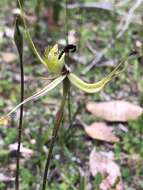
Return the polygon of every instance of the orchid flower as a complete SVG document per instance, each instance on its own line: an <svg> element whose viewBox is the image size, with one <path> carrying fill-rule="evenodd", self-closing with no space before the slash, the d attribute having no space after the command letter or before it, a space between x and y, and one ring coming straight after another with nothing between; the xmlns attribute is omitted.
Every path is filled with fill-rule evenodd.
<svg viewBox="0 0 143 190"><path fill-rule="evenodd" d="M3 117L0 118L0 122L6 118L7 118L14 112L22 105L27 103L33 100L35 100L43 96L55 88L61 83L63 83L63 97L62 99L60 108L58 112L57 111L55 126L53 130L51 143L50 143L48 156L47 159L44 172L42 190L46 190L46 185L48 170L52 153L53 148L58 132L63 116L64 107L70 84L85 92L86 93L96 93L102 90L105 86L108 83L115 77L121 73L123 71L122 66L128 59L130 55L127 55L115 68L111 73L104 77L99 81L95 83L89 83L85 82L73 73L67 65L65 61L65 56L67 52L73 52L76 50L76 46L70 44L65 47L64 50L60 51L57 43L51 49L47 48L46 47L44 55L41 55L35 45L32 39L25 21L21 4L20 5L20 0L18 0L21 12L21 17L23 21L27 40L34 54L38 61L44 65L47 68L48 72L57 76L56 78L42 89L33 95L29 97L23 101L15 107Z"/></svg>
<svg viewBox="0 0 143 190"><path fill-rule="evenodd" d="M44 54L42 57L35 46L30 34L24 18L22 8L20 4L19 2L19 4L21 10L21 14L23 21L27 40L34 54L37 58L37 60L45 66L49 72L57 75L57 78L55 79L49 84L39 91L33 95L29 97L15 107L8 113L7 113L6 117L8 117L14 112L22 105L30 101L35 100L43 96L52 90L56 87L66 79L67 80L73 85L79 89L87 93L96 93L102 90L106 84L110 82L113 78L120 74L122 70L121 66L126 62L129 56L127 55L115 68L112 72L103 78L99 81L95 83L87 83L83 81L70 70L66 64L65 59L65 57L66 51L59 51L58 44L56 44L50 49L46 49Z"/></svg>
<svg viewBox="0 0 143 190"><path fill-rule="evenodd" d="M26 31L28 39L33 50L39 61L46 66L49 72L56 74L58 74L58 77L42 89L33 95L29 97L19 104L8 113L7 116L9 116L14 112L22 105L32 100L35 100L43 96L56 87L66 78L70 81L69 82L79 89L87 93L96 93L102 90L106 84L110 82L114 77L120 73L121 66L127 59L127 58L120 62L116 67L110 74L103 78L99 81L95 83L87 83L83 81L77 76L72 72L71 72L66 64L64 59L65 55L65 53L62 55L60 59L59 60L60 52L59 54L58 44L54 45L48 53L46 52L43 57L41 56L40 55L35 46L28 32L29 31Z"/></svg>

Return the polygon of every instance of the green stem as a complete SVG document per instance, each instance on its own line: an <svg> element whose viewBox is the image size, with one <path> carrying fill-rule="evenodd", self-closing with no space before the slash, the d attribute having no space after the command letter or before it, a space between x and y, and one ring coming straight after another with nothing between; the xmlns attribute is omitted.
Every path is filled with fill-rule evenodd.
<svg viewBox="0 0 143 190"><path fill-rule="evenodd" d="M66 40L66 44L68 44L68 33L69 29L68 22L68 15L69 17L68 12L67 6L68 4L68 0L65 0L65 32Z"/></svg>
<svg viewBox="0 0 143 190"><path fill-rule="evenodd" d="M19 171L20 155L21 139L22 133L23 117L23 104L20 108L20 115L19 120L18 135L18 142L17 155L16 166L16 170L15 185L15 189L18 190L19 190ZM21 103L24 99L24 81L23 66L23 62L21 57L20 58L21 77Z"/></svg>
<svg viewBox="0 0 143 190"><path fill-rule="evenodd" d="M37 0L36 7L35 8L35 12L37 16L37 20L39 21L40 14L42 2L41 0ZM40 34L39 30L40 32L39 22L36 22L34 28L34 37L38 39L40 35Z"/></svg>
<svg viewBox="0 0 143 190"><path fill-rule="evenodd" d="M20 90L21 90L21 94L20 97L21 95L20 101L22 102L24 99L24 73L23 56L23 35L20 30L19 28L18 17L16 20L15 30L15 34L14 36L15 44L16 44L19 56L20 66L21 85ZM21 105L20 110L19 122L18 131L17 139L18 143L17 152L16 164L16 168L15 185L15 190L19 190L19 175L20 156L21 139L22 133L23 117L23 105Z"/></svg>
<svg viewBox="0 0 143 190"><path fill-rule="evenodd" d="M50 144L49 151L46 163L45 168L43 179L43 181L42 190L45 190L46 188L47 177L50 164L50 162L52 155L53 148L57 137L58 133L63 117L64 108L66 100L67 94L68 94L69 86L69 82L68 78L65 78L63 82L63 97L61 103L60 108L57 113L56 115L56 119L55 126L53 130L51 143Z"/></svg>
<svg viewBox="0 0 143 190"><path fill-rule="evenodd" d="M69 87L68 94L68 110L69 122L71 125L72 120L71 115L71 98L70 89Z"/></svg>

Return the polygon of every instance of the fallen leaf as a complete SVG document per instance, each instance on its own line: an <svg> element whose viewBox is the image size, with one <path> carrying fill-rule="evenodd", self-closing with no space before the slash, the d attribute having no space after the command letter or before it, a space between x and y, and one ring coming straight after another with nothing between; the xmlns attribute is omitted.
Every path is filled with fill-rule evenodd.
<svg viewBox="0 0 143 190"><path fill-rule="evenodd" d="M15 178L14 177L10 177L5 175L1 173L0 174L0 182L7 182L14 181Z"/></svg>
<svg viewBox="0 0 143 190"><path fill-rule="evenodd" d="M4 35L9 38L13 39L14 32L14 28L6 27L4 29Z"/></svg>
<svg viewBox="0 0 143 190"><path fill-rule="evenodd" d="M105 124L107 123L98 122L96 123L91 124L93 125L88 126L84 125L84 129L85 131L91 138L105 141L110 142L118 142L119 140L119 138L115 136L112 132L112 127L109 127Z"/></svg>
<svg viewBox="0 0 143 190"><path fill-rule="evenodd" d="M1 52L0 54L3 61L7 63L9 63L14 62L17 58L16 54L9 52Z"/></svg>
<svg viewBox="0 0 143 190"><path fill-rule="evenodd" d="M8 125L8 121L9 123L8 118L3 117L1 118L0 119L0 125L4 125L4 126Z"/></svg>
<svg viewBox="0 0 143 190"><path fill-rule="evenodd" d="M29 159L32 155L33 157L34 151L33 150L26 147L24 147L21 143L20 153L21 151L22 156ZM10 144L9 147L10 151L17 151L17 147L19 145L16 143L12 144Z"/></svg>
<svg viewBox="0 0 143 190"><path fill-rule="evenodd" d="M109 102L104 102L96 103L92 102L88 103L86 107L89 112L90 112L97 117L101 118L107 121L112 121L118 122L116 121L126 122L131 119L136 119L143 113L143 109L139 106L133 104L129 102L123 101L111 101Z"/></svg>
<svg viewBox="0 0 143 190"><path fill-rule="evenodd" d="M123 185L121 177L120 169L118 165L114 162L114 157L113 152L101 152L103 151L97 152L94 148L90 154L89 159L89 163L90 171L92 175L92 176L96 176L99 172L101 174L103 179L100 185L100 190L112 190L110 189L113 188L114 185L114 190L123 190Z"/></svg>

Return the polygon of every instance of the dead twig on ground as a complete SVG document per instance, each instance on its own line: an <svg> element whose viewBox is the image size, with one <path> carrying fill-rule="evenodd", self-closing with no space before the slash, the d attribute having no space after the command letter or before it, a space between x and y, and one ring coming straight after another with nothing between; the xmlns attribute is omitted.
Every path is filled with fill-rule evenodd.
<svg viewBox="0 0 143 190"><path fill-rule="evenodd" d="M123 20L121 22L119 28L121 29L118 34L117 37L118 38L120 38L125 32L126 31L133 20L133 17L134 19L136 9L141 5L142 2L143 4L143 0L137 0L134 5L135 6L132 6L127 14L128 15L125 15Z"/></svg>

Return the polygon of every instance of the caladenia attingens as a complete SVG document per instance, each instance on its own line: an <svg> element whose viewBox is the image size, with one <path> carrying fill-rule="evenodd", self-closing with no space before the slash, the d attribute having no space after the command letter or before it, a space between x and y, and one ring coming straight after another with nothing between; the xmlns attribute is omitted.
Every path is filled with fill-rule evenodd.
<svg viewBox="0 0 143 190"><path fill-rule="evenodd" d="M47 173L49 166L51 156L54 142L61 122L62 121L63 111L66 99L70 85L72 85L85 92L86 93L96 93L102 90L107 83L108 83L114 78L119 75L123 71L125 67L124 66L125 62L133 55L136 55L137 52L132 52L126 55L107 76L104 77L99 81L95 83L87 83L82 80L72 72L65 62L65 59L66 53L72 52L73 54L76 50L76 46L72 44L68 44L63 50L59 51L59 49L58 44L55 44L51 49L46 47L44 55L41 56L36 47L35 46L30 34L24 18L24 14L19 0L18 1L21 12L20 16L21 16L23 23L25 31L25 36L28 43L34 55L40 63L41 63L47 68L48 72L52 74L58 76L54 79L50 83L33 95L29 97L16 106L9 112L2 117L0 117L0 121L11 116L11 114L15 112L20 106L29 102L29 101L36 100L41 97L45 95L56 87L61 83L63 84L63 96L60 109L61 111L58 112L55 126L56 126L54 130L53 131L53 138L50 146L49 151L50 152L48 156L46 165L45 170L43 183L42 190L45 190Z"/></svg>
<svg viewBox="0 0 143 190"><path fill-rule="evenodd" d="M61 52L59 51L58 44L55 44L51 49L47 48L46 48L43 56L42 57L35 46L30 34L24 18L24 14L19 0L18 1L21 12L21 18L22 18L25 30L25 36L28 43L35 56L40 63L41 63L48 69L49 73L53 74L57 76L53 81L33 95L29 97L15 107L3 117L0 117L0 120L5 119L3 118L8 117L14 112L22 105L30 101L35 100L43 96L53 89L65 80L65 79L69 81L69 84L71 84L78 88L86 93L96 93L102 90L107 83L108 83L114 78L122 72L124 67L124 63L130 58L130 56L135 54L137 52L130 53L125 56L116 66L111 73L104 77L99 81L95 83L87 83L83 81L71 71L69 67L66 65L65 61L65 57L66 53L71 52L75 52L76 50L76 46L71 44L67 45Z"/></svg>
<svg viewBox="0 0 143 190"><path fill-rule="evenodd" d="M70 81L68 82L73 85L79 89L87 93L96 93L102 90L107 83L109 83L109 82L123 71L123 64L129 59L130 55L131 54L128 54L119 62L115 68L111 73L104 77L99 81L95 83L87 83L83 81L71 71L69 67L66 65L65 61L65 57L66 53L70 51L73 52L77 49L76 48L75 46L71 44L67 45L60 53L59 51L58 44L55 44L51 49L47 48L46 49L44 54L42 57L36 48L33 42L27 27L23 15L22 17L24 23L26 38L35 56L38 60L40 62L48 69L49 73L50 73L57 76L53 81L33 95L29 97L15 107L8 113L4 117L8 117L14 112L22 105L32 100L35 100L43 96L53 89L65 80L65 79Z"/></svg>

